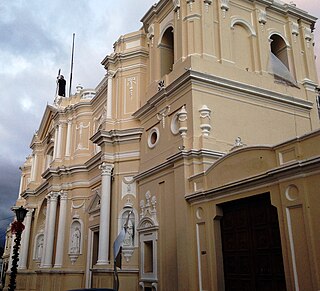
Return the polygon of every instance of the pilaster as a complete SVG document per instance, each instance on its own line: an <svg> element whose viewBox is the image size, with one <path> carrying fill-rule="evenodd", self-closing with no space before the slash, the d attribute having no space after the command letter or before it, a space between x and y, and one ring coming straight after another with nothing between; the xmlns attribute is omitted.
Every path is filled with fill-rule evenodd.
<svg viewBox="0 0 320 291"><path fill-rule="evenodd" d="M57 207L58 193L54 192L53 192L49 195L50 205L49 216L48 221L48 225L46 233L47 238L46 236L45 242L46 240L46 245L44 255L44 261L42 267L45 268L51 268L52 266L53 245L54 243L54 234L56 218L56 211Z"/></svg>
<svg viewBox="0 0 320 291"><path fill-rule="evenodd" d="M58 268L62 267L63 261L64 246L65 230L66 221L67 205L67 193L65 192L61 192L60 197L60 208L59 217L58 232L57 241L56 252L55 263L54 268Z"/></svg>
<svg viewBox="0 0 320 291"><path fill-rule="evenodd" d="M99 239L99 243L98 258L97 265L104 265L109 263L109 251L110 229L110 212L111 190L111 176L113 168L113 164L102 163L100 167L101 171L102 183L101 193L100 210L100 222Z"/></svg>
<svg viewBox="0 0 320 291"><path fill-rule="evenodd" d="M25 228L22 234L21 249L20 254L19 269L26 269L27 267L27 262L29 250L30 233L31 231L32 216L34 211L34 209L32 209L28 208L28 211L26 215L25 222Z"/></svg>

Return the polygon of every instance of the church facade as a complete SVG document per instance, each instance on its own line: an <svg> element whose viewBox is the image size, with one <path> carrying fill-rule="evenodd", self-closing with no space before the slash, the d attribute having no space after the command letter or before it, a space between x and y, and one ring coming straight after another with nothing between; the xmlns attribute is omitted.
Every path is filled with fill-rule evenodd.
<svg viewBox="0 0 320 291"><path fill-rule="evenodd" d="M114 44L114 52L101 61L107 74L94 91L79 87L71 97L57 96L52 105L47 106L38 129L31 142L32 153L21 167L21 183L17 205L28 209L21 243L17 290L67 290L83 288L111 288L113 284L113 243L127 221L127 228L122 247L122 267L119 271L120 290L320 290L320 228L317 220L319 207L320 149L319 95L313 41L313 34L316 18L292 4L286 4L279 0L161 0L150 8L142 18L143 27L138 31L121 36ZM4 259L8 282L13 235L8 231Z"/></svg>

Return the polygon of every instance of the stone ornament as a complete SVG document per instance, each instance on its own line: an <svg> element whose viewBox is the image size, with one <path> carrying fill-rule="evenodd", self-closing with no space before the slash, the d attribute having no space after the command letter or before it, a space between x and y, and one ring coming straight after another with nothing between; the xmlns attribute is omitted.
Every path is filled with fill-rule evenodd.
<svg viewBox="0 0 320 291"><path fill-rule="evenodd" d="M229 0L220 0L220 7L222 11L223 17L224 19L226 15L226 13L229 9Z"/></svg>
<svg viewBox="0 0 320 291"><path fill-rule="evenodd" d="M187 127L187 112L185 106L185 104L177 114L178 115L179 127L179 132L182 138L185 138L187 133L188 128Z"/></svg>
<svg viewBox="0 0 320 291"><path fill-rule="evenodd" d="M210 11L209 10L209 5L211 5L213 1L211 0L204 0L205 8L206 8L206 12Z"/></svg>
<svg viewBox="0 0 320 291"><path fill-rule="evenodd" d="M110 176L112 175L113 165L105 163L104 161L99 167L100 171L101 169L101 174L102 176L106 175Z"/></svg>
<svg viewBox="0 0 320 291"><path fill-rule="evenodd" d="M69 249L69 257L72 264L74 264L82 252L82 225L80 221L81 220L76 220L72 222L70 230Z"/></svg>
<svg viewBox="0 0 320 291"><path fill-rule="evenodd" d="M310 44L313 38L312 36L312 32L311 29L306 27L305 30L305 39L307 43L307 46L309 49L310 45Z"/></svg>
<svg viewBox="0 0 320 291"><path fill-rule="evenodd" d="M174 8L173 10L177 13L177 18L179 21L180 17L180 0L173 0L173 4Z"/></svg>
<svg viewBox="0 0 320 291"><path fill-rule="evenodd" d="M131 77L127 79L127 85L129 88L129 95L132 100L133 95L134 85L136 85L136 79L135 77Z"/></svg>
<svg viewBox="0 0 320 291"><path fill-rule="evenodd" d="M43 255L44 241L44 234L42 229L40 232L41 233L38 233L35 239L34 255L33 260L38 264L36 265L40 265L41 259Z"/></svg>
<svg viewBox="0 0 320 291"><path fill-rule="evenodd" d="M121 196L122 198L126 196L127 195L131 195L135 197L136 195L136 183L134 181L133 176L125 176L127 177L123 177L122 182L122 191Z"/></svg>
<svg viewBox="0 0 320 291"><path fill-rule="evenodd" d="M78 143L76 149L77 150L87 150L88 148L88 146L85 146L83 143L83 138L85 134L89 135L89 130L90 124L89 122L86 126L83 122L80 122L79 126L76 126L76 130L78 134L77 135L78 139Z"/></svg>
<svg viewBox="0 0 320 291"><path fill-rule="evenodd" d="M140 221L139 225L141 226L141 222L145 221L146 224L143 224L144 227L158 226L157 215L156 206L157 200L156 202L156 197L151 195L150 191L147 191L145 195L145 200L141 200L140 203L140 211L141 209L140 216ZM147 220L145 219L148 218Z"/></svg>
<svg viewBox="0 0 320 291"><path fill-rule="evenodd" d="M264 26L267 22L267 14L265 10L258 9L258 21L260 24L263 31Z"/></svg>
<svg viewBox="0 0 320 291"><path fill-rule="evenodd" d="M157 119L160 121L162 121L162 127L165 128L165 118L169 115L170 111L170 105L167 105L166 107L159 111L161 112L157 113Z"/></svg>
<svg viewBox="0 0 320 291"><path fill-rule="evenodd" d="M210 133L211 129L210 121L211 119L211 110L205 105L204 105L199 109L200 115L200 119L201 119L200 123L200 127L202 132L202 136L204 137L208 137Z"/></svg>
<svg viewBox="0 0 320 291"><path fill-rule="evenodd" d="M165 84L164 80L160 80L158 83L158 91L160 91L165 88Z"/></svg>
<svg viewBox="0 0 320 291"><path fill-rule="evenodd" d="M194 4L195 0L186 0L187 4L189 4L190 12L192 12L193 6L193 2Z"/></svg>
<svg viewBox="0 0 320 291"><path fill-rule="evenodd" d="M241 137L237 137L235 140L235 142L233 146L230 151L232 151L236 149L241 148L247 145L243 143Z"/></svg>

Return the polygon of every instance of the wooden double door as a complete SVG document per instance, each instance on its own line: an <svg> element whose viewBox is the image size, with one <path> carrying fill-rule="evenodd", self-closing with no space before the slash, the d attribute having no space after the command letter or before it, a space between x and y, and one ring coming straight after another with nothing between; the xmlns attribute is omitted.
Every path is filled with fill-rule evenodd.
<svg viewBox="0 0 320 291"><path fill-rule="evenodd" d="M280 235L277 211L275 207L271 205L269 193L259 195L226 203L221 205L223 212L223 217L221 221L221 227L224 269L225 287L225 291L231 291L235 290L240 291L284 291L286 288L281 246Z"/></svg>

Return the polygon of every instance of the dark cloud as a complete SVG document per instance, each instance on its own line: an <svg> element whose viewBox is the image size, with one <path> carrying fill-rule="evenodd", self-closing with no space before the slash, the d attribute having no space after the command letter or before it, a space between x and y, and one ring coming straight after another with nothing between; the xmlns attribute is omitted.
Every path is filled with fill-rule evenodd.
<svg viewBox="0 0 320 291"><path fill-rule="evenodd" d="M14 215L10 208L14 205L16 200L18 196L20 177L20 172L18 163L14 163L6 157L0 155L0 174L1 172L0 179L0 246L3 246L5 232L8 226L13 219Z"/></svg>

